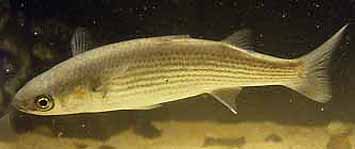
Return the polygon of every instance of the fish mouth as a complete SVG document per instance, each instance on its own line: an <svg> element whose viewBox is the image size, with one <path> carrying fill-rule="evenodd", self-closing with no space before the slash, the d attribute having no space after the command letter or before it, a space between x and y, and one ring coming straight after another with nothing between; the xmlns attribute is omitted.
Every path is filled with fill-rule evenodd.
<svg viewBox="0 0 355 149"><path fill-rule="evenodd" d="M11 103L12 107L13 107L20 111L24 112L25 110L24 105L21 105L20 102L19 102L15 100L14 99Z"/></svg>
<svg viewBox="0 0 355 149"><path fill-rule="evenodd" d="M11 103L11 106L18 110L22 112L26 112L27 114L28 110L28 106L29 107L27 103L27 102L22 101L17 99L18 98L14 98Z"/></svg>

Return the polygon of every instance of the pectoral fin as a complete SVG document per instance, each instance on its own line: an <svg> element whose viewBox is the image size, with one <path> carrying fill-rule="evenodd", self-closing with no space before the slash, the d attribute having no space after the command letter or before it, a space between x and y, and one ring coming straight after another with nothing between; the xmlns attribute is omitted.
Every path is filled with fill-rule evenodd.
<svg viewBox="0 0 355 149"><path fill-rule="evenodd" d="M212 91L209 94L211 95L224 105L231 111L235 114L237 114L237 110L236 103L235 101L240 92L242 88L240 87L236 87L238 88L225 88Z"/></svg>

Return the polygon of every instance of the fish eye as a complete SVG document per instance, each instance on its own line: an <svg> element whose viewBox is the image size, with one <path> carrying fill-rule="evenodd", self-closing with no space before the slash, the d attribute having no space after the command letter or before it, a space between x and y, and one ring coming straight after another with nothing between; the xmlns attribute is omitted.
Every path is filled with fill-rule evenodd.
<svg viewBox="0 0 355 149"><path fill-rule="evenodd" d="M38 96L37 98L36 96L35 104L38 109L43 112L49 111L50 110L54 107L54 103L52 98L49 96Z"/></svg>

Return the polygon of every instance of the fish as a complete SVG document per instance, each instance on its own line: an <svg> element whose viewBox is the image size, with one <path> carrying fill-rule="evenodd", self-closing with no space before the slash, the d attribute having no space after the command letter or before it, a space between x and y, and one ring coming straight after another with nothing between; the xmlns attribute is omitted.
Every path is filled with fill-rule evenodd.
<svg viewBox="0 0 355 149"><path fill-rule="evenodd" d="M332 55L341 42L348 24L346 24L327 40L317 48L309 53L296 58L287 59L264 54L248 49L253 46L252 41L248 41L252 35L251 31L245 30L239 31L220 41L193 38L187 35L173 35L133 39L109 44L90 49L76 49L89 46L73 46L74 56L58 64L35 77L24 85L16 94L13 100L13 106L20 111L31 114L44 116L55 115L64 115L86 113L95 113L122 110L147 110L161 107L165 103L185 99L203 94L209 94L233 113L238 114L236 102L241 91L244 87L279 85L292 89L310 99L322 103L326 103L332 98L331 83L328 70ZM78 44L85 45L85 41L81 41L73 37L74 45L76 40ZM86 37L77 37L82 39Z"/></svg>

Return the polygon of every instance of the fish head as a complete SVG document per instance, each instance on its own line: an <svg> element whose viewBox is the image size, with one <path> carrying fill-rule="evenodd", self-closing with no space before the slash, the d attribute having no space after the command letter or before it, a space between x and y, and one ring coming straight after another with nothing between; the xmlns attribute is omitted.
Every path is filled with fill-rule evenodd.
<svg viewBox="0 0 355 149"><path fill-rule="evenodd" d="M72 80L76 78L70 79L63 79L63 74L59 75L51 75L51 73L44 73L34 78L27 83L18 91L14 97L12 104L15 108L22 112L30 114L39 115L61 115L81 113L81 107L85 107L89 103L81 99L85 99L88 96L86 90L82 89L78 91L77 87L81 85Z"/></svg>
<svg viewBox="0 0 355 149"><path fill-rule="evenodd" d="M49 90L47 80L44 80L42 76L41 75L39 76L34 78L24 85L16 94L12 102L12 105L19 110L26 113L35 114L38 112L44 112L49 111L54 108L54 102Z"/></svg>

